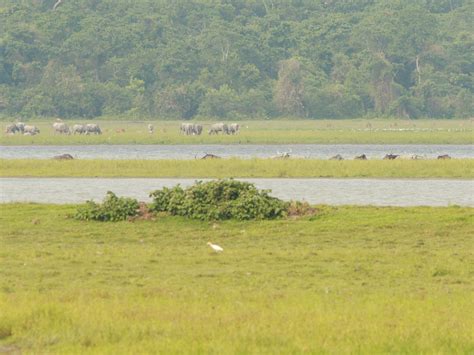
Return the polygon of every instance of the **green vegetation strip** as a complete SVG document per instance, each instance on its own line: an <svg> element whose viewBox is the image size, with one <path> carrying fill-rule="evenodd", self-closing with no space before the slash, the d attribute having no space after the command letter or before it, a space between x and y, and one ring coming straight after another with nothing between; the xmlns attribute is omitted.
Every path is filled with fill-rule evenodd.
<svg viewBox="0 0 474 355"><path fill-rule="evenodd" d="M53 119L49 121L33 121L27 123L35 125L40 129L40 134L32 136L0 134L0 145L59 145L120 144L276 144L341 144L345 143L358 144L473 144L473 123L469 120L399 120L387 119L368 120L364 119L335 121L326 120L238 121L240 125L240 132L235 135L208 135L207 131L213 122L207 121L195 121L204 124L204 133L199 136L186 136L179 133L180 121L127 122L113 121L92 121L100 125L103 135L67 135L55 134L52 127ZM71 128L74 123L87 123L79 120L67 120L66 122ZM154 134L150 134L147 127L150 122L155 128Z"/></svg>
<svg viewBox="0 0 474 355"><path fill-rule="evenodd" d="M474 349L472 333L474 323L472 231L473 209L456 207L438 208L321 207L316 217L302 219L249 222L203 222L176 217L160 217L156 220L110 223L76 221L66 216L76 211L76 206L64 206L29 204L1 204L0 209L0 310L0 349L26 353L349 353L472 353ZM221 254L216 254L206 244L209 240L225 248Z"/></svg>
<svg viewBox="0 0 474 355"><path fill-rule="evenodd" d="M67 161L47 160L18 160L0 159L0 177L7 177L157 177L220 178L235 177L248 178L259 177L264 178L329 177L341 178L346 177L410 178L474 178L474 159L428 160L379 160L357 161L351 160L341 161L294 159L283 160L263 159L242 160L238 159L187 160L71 160Z"/></svg>

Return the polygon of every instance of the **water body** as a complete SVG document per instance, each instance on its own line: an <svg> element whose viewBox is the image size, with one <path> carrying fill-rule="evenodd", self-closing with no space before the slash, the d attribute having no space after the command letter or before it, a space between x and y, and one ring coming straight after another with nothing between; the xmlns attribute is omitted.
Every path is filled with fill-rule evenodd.
<svg viewBox="0 0 474 355"><path fill-rule="evenodd" d="M446 206L452 204L474 207L474 181L449 179L238 179L255 183L259 189L272 189L272 195L286 200L305 200L312 204L351 205L406 206ZM165 187L170 187L179 183L183 186L188 186L194 183L195 179L151 179L129 178L0 178L0 202L26 202L49 203L80 203L90 199L101 201L106 192L110 190L121 196L133 197L143 201L149 201L148 195L151 191Z"/></svg>
<svg viewBox="0 0 474 355"><path fill-rule="evenodd" d="M225 145L85 145L63 146L0 146L0 158L15 159L49 159L56 155L68 153L79 159L190 159L199 158L208 152L222 157L235 157L247 159L254 158L267 158L283 152L291 152L291 156L303 158L327 159L337 154L342 155L345 159L350 159L357 155L365 154L370 159L381 159L387 154L410 155L414 154L431 158L435 158L439 155L447 154L454 158L474 158L474 145L388 145L366 144L339 144L335 145L303 144L281 145L261 145L227 144Z"/></svg>

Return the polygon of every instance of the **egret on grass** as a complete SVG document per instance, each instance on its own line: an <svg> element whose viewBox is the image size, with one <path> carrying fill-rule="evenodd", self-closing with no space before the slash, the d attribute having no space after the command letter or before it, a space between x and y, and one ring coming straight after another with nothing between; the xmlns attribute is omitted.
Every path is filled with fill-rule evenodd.
<svg viewBox="0 0 474 355"><path fill-rule="evenodd" d="M208 242L207 245L209 245L215 252L219 252L218 253L223 251L224 249L218 245L214 244L213 244L210 242Z"/></svg>

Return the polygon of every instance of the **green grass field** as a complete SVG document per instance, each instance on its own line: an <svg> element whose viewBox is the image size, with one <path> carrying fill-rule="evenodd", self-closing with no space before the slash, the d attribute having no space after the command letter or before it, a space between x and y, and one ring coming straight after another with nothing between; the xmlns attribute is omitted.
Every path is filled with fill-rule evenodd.
<svg viewBox="0 0 474 355"><path fill-rule="evenodd" d="M30 160L0 159L0 177L188 177L199 178L258 177L265 178L276 177L283 178L306 177L331 177L340 178L347 177L410 178L474 178L474 159L428 160L379 160L357 161L353 160L339 161L299 159L276 160L268 159L253 159L249 160L233 159L193 160L75 160L65 161L32 159Z"/></svg>
<svg viewBox="0 0 474 355"><path fill-rule="evenodd" d="M66 218L76 207L32 204L1 204L0 212L0 352L101 354L178 353L240 354L259 353L326 353L469 354L474 352L474 301L473 208L437 208L320 207L319 213L314 217L293 220L211 223L162 216L158 220L114 223L82 222ZM226 250L221 254L214 254L206 245L207 240L219 244Z"/></svg>
<svg viewBox="0 0 474 355"><path fill-rule="evenodd" d="M371 144L470 144L474 142L473 120L408 120L380 119L368 120L364 119L356 120L293 120L239 121L242 130L238 135L230 136L208 136L207 130L212 122L203 122L205 131L201 136L182 136L179 131L180 121L129 122L117 121L92 121L100 124L104 134L97 136L69 136L54 134L52 127L53 119L46 121L33 121L28 123L37 125L42 132L35 136L26 136L18 135L10 136L4 133L0 134L0 145L29 145L33 144L46 145L91 144L208 144L216 143L259 144L309 143L324 144L350 143ZM155 133L149 134L147 128L148 122L155 125ZM71 126L76 123L87 123L87 119L66 121ZM4 122L4 127L9 122Z"/></svg>

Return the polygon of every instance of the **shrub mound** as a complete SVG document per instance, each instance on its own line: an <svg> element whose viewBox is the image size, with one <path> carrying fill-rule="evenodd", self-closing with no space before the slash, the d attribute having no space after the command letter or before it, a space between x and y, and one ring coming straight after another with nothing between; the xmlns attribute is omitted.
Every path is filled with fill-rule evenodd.
<svg viewBox="0 0 474 355"><path fill-rule="evenodd" d="M185 216L191 218L203 220L225 220L229 219L246 220L256 219L257 220L278 218L285 216L289 204L277 198L269 196L269 190L259 190L251 183L238 181L230 179L212 181L206 182L198 181L194 185L184 189L179 185L172 188L164 188L153 192L149 195L154 199L149 209L156 212L166 212L172 215Z"/></svg>
<svg viewBox="0 0 474 355"><path fill-rule="evenodd" d="M136 199L123 197L117 197L112 191L108 191L104 199L102 204L98 204L93 201L88 200L84 206L79 207L74 217L80 220L114 221L121 221L138 215L140 211L140 205Z"/></svg>

